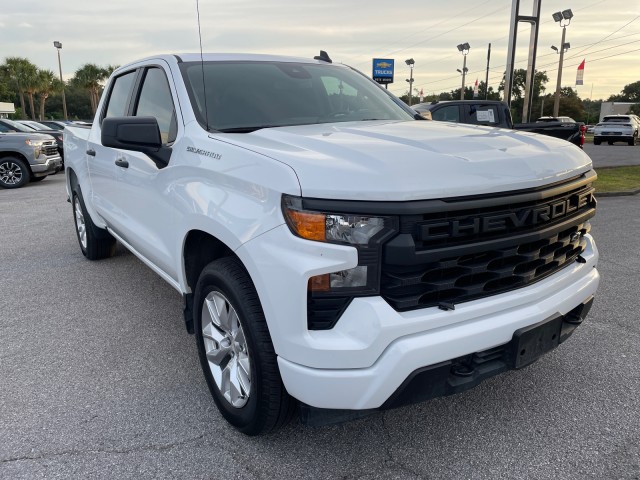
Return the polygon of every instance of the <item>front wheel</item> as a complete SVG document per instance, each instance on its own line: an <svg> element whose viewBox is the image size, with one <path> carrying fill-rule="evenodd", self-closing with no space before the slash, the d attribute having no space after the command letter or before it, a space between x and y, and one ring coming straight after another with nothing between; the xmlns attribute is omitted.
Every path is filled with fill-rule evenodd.
<svg viewBox="0 0 640 480"><path fill-rule="evenodd" d="M594 145L599 145L601 144L601 140L597 139L594 139L593 141Z"/></svg>
<svg viewBox="0 0 640 480"><path fill-rule="evenodd" d="M0 160L0 186L9 189L22 187L30 181L31 174L27 165L21 158L5 157Z"/></svg>
<svg viewBox="0 0 640 480"><path fill-rule="evenodd" d="M282 383L277 364L277 358L256 290L248 274L238 259L233 257L225 257L212 262L204 268L197 283L194 298L194 328L200 360L209 389L220 412L226 420L240 431L248 435L258 435L277 430L291 419L296 403L288 394Z"/></svg>

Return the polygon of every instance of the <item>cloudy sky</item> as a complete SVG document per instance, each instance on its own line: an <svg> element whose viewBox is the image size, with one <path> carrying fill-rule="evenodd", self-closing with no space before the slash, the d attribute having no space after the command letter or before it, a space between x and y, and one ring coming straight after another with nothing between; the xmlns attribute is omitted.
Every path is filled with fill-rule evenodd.
<svg viewBox="0 0 640 480"><path fill-rule="evenodd" d="M372 58L394 58L396 62L396 81L389 89L399 95L407 92L409 71L403 60L415 59L414 86L426 94L452 90L461 84L456 68L462 68L462 57L456 48L457 44L467 42L472 46L466 62L469 69L467 85L484 78L488 43L492 44L489 84L496 89L504 72L512 0L408 0L401 2L374 0L199 0L204 51L266 53L312 57L324 48L335 61L351 65L370 75ZM195 52L199 49L196 0L0 0L0 61L9 56L25 56L40 67L58 71L54 40L62 42L63 77L68 78L84 63L120 64L157 53ZM620 91L627 84L640 80L640 0L541 0L542 8L537 67L549 75L548 93L555 90L559 56L549 47L559 46L562 30L552 19L551 13L570 8L575 12L565 38L572 46L565 57L562 86L574 86L577 65L586 58L584 85L576 88L583 98L603 98ZM530 26L520 23L516 67L526 68ZM531 15L533 0L521 0L521 15Z"/></svg>

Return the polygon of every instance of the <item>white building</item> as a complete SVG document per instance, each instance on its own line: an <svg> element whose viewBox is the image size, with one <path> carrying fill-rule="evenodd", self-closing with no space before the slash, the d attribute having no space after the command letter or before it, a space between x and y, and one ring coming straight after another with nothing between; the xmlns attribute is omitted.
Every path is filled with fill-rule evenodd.
<svg viewBox="0 0 640 480"><path fill-rule="evenodd" d="M15 113L15 108L13 104L13 103L0 102L0 118L8 118L8 115L11 114Z"/></svg>
<svg viewBox="0 0 640 480"><path fill-rule="evenodd" d="M620 114L625 114L629 113L629 110L632 105L635 105L635 102L603 102L601 105L601 110L599 120L601 123L605 115L609 115Z"/></svg>

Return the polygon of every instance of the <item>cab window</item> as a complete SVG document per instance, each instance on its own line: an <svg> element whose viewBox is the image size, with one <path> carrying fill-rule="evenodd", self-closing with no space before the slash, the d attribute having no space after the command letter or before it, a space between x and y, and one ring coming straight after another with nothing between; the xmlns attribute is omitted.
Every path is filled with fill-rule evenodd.
<svg viewBox="0 0 640 480"><path fill-rule="evenodd" d="M459 123L460 121L460 116L459 109L457 105L453 105L449 106L444 106L435 110L432 110L432 119L436 121L443 121Z"/></svg>
<svg viewBox="0 0 640 480"><path fill-rule="evenodd" d="M108 105L104 117L126 116L128 110L129 98L135 78L136 71L132 71L114 79L113 84L108 101Z"/></svg>
<svg viewBox="0 0 640 480"><path fill-rule="evenodd" d="M137 116L149 116L157 118L163 144L171 143L176 140L177 130L177 123L176 114L169 85L165 74L161 68L149 68L146 72L138 100L134 115Z"/></svg>

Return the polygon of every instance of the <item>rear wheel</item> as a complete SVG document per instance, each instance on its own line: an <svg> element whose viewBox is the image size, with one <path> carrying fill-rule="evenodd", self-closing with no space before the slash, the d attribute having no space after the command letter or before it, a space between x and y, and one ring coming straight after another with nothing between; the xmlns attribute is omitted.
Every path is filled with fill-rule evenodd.
<svg viewBox="0 0 640 480"><path fill-rule="evenodd" d="M291 419L296 402L288 395L280 377L276 356L266 322L255 287L238 258L226 257L208 264L201 274L196 287L194 299L194 328L200 360L209 389L220 412L228 422L247 435L258 435L277 430Z"/></svg>
<svg viewBox="0 0 640 480"><path fill-rule="evenodd" d="M0 160L0 186L9 189L21 187L29 182L31 177L30 171L25 161L21 159L13 157L5 157Z"/></svg>
<svg viewBox="0 0 640 480"><path fill-rule="evenodd" d="M597 139L594 139L593 141L594 145L599 145L601 144L601 140Z"/></svg>
<svg viewBox="0 0 640 480"><path fill-rule="evenodd" d="M112 256L115 250L115 240L107 231L96 226L87 212L79 186L76 186L73 191L72 205L77 236L81 250L84 256L90 260L97 260Z"/></svg>
<svg viewBox="0 0 640 480"><path fill-rule="evenodd" d="M628 141L629 146L635 146L637 143L637 134L634 134L634 135L631 140Z"/></svg>

